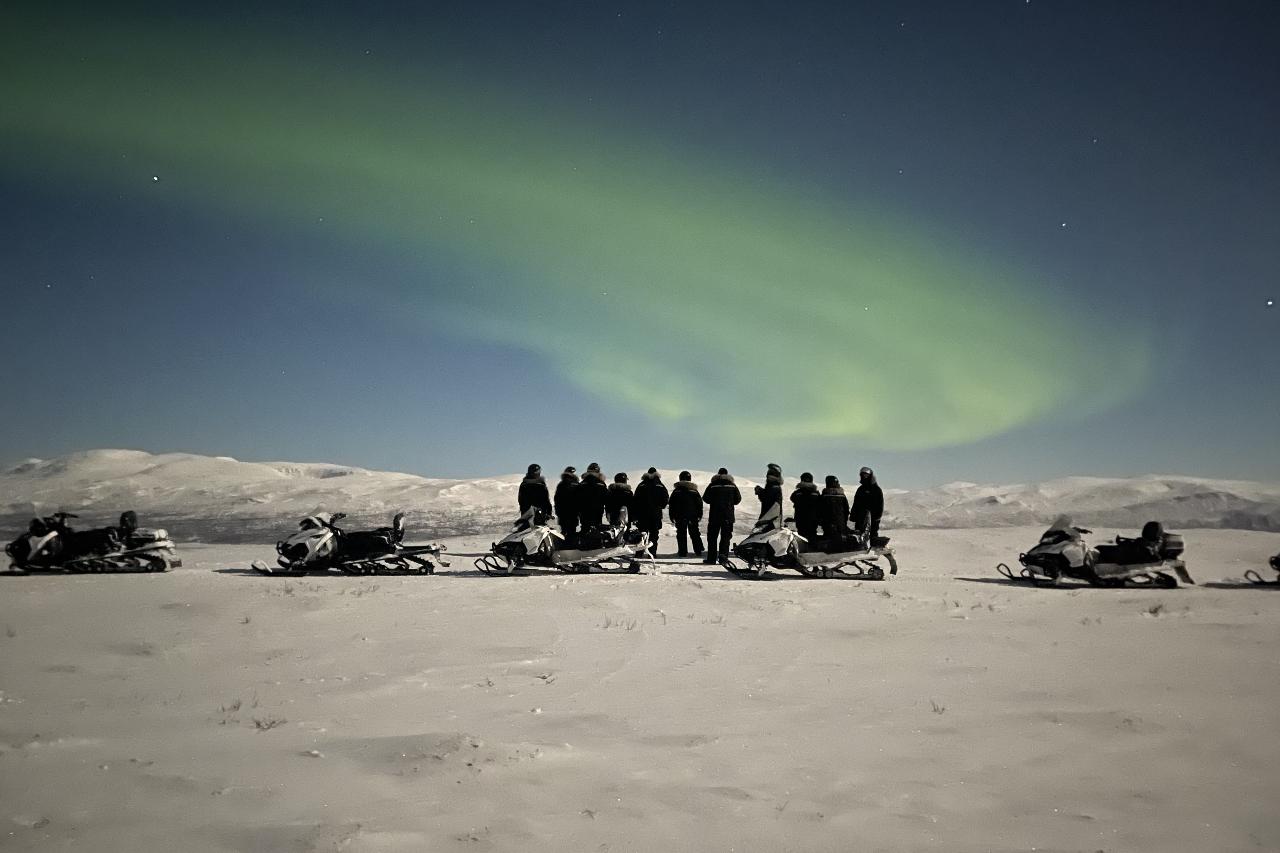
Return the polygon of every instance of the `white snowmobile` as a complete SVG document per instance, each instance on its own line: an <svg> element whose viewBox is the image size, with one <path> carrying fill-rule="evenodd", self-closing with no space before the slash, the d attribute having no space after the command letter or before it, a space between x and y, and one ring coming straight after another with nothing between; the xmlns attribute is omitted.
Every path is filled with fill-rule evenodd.
<svg viewBox="0 0 1280 853"><path fill-rule="evenodd" d="M1262 577L1257 571L1250 569L1245 572L1244 576L1249 582L1257 585L1270 586L1280 586L1280 576L1274 579L1268 580ZM1275 572L1280 573L1280 553L1269 559L1270 568Z"/></svg>
<svg viewBox="0 0 1280 853"><path fill-rule="evenodd" d="M735 576L750 579L763 579L774 569L791 569L807 577L865 580L885 580L886 574L879 562L883 559L889 568L889 574L896 575L898 567L888 537L876 537L874 541L864 538L850 537L838 552L829 553L814 547L817 543L811 543L786 524L792 519L783 519L781 505L775 504L759 518L749 535L734 547L733 555L742 565L730 558L723 566Z"/></svg>
<svg viewBox="0 0 1280 853"><path fill-rule="evenodd" d="M587 573L593 570L612 573L639 573L642 559L654 563L648 552L648 533L630 528L627 510L623 508L619 526L588 528L579 532L574 548L561 547L565 536L550 526L550 516L533 506L518 518L508 536L491 545L491 553L475 560L474 565L480 571L491 576L510 576L523 569L539 567L552 568L569 573Z"/></svg>
<svg viewBox="0 0 1280 853"><path fill-rule="evenodd" d="M447 549L441 544L407 546L402 544L405 531L404 512L395 514L391 526L368 531L346 532L336 523L346 517L346 513L320 514L307 517L300 522L298 532L277 543L278 567L271 567L262 561L254 561L250 567L261 574L299 576L313 572L327 573L332 569L351 575L412 575L433 574L437 565L449 566L439 555Z"/></svg>
<svg viewBox="0 0 1280 853"><path fill-rule="evenodd" d="M1064 578L1080 580L1099 587L1148 586L1174 589L1179 583L1194 584L1181 557L1185 548L1180 534L1166 533L1159 522L1147 522L1138 538L1117 536L1114 543L1091 547L1085 537L1093 531L1072 525L1070 518L1064 515L1055 520L1035 547L1018 557L1023 569L1016 573L1005 563L997 564L997 570L1008 579L1056 585Z"/></svg>
<svg viewBox="0 0 1280 853"><path fill-rule="evenodd" d="M166 530L138 528L136 512L122 512L118 526L79 531L73 530L66 520L79 517L72 513L58 512L49 517L32 519L26 533L6 546L6 552L11 559L10 574L29 574L33 572L66 573L116 573L163 572L183 565Z"/></svg>

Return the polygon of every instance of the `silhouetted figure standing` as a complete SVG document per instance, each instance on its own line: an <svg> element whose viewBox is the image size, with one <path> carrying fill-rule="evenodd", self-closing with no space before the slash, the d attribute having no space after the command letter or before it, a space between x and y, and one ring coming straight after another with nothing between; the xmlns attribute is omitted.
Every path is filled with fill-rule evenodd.
<svg viewBox="0 0 1280 853"><path fill-rule="evenodd" d="M598 463L591 463L582 477L575 495L578 513L578 517L582 532L600 527L602 523L608 491L607 487Z"/></svg>
<svg viewBox="0 0 1280 853"><path fill-rule="evenodd" d="M873 469L864 466L859 472L860 484L855 493L851 514L857 534L861 536L865 533L868 538L868 544L872 544L874 539L879 536L879 528L884 506L883 492L877 481Z"/></svg>
<svg viewBox="0 0 1280 853"><path fill-rule="evenodd" d="M676 529L678 552L677 557L688 558L688 537L692 538L694 555L703 556L703 545L699 525L703 512L703 497L696 484L692 482L691 473L686 470L679 473L679 480L674 484L669 501L669 516Z"/></svg>
<svg viewBox="0 0 1280 853"><path fill-rule="evenodd" d="M634 496L626 473L620 472L614 475L614 482L607 487L606 508L610 525L614 527L623 527L632 516Z"/></svg>
<svg viewBox="0 0 1280 853"><path fill-rule="evenodd" d="M808 547L813 550L818 547L818 529L821 519L823 500L821 493L815 482L811 473L805 472L790 497L797 532L808 541Z"/></svg>
<svg viewBox="0 0 1280 853"><path fill-rule="evenodd" d="M526 477L521 482L518 492L518 500L520 515L524 514L530 507L535 507L544 513L548 519L552 514L552 506L549 492L544 479L541 474L540 465L530 464L528 468Z"/></svg>
<svg viewBox="0 0 1280 853"><path fill-rule="evenodd" d="M720 468L717 474L712 477L709 485L704 493L703 500L709 506L707 534L707 555L703 563L710 564L727 561L735 516L734 508L741 502L741 494L733 478L725 468Z"/></svg>
<svg viewBox="0 0 1280 853"><path fill-rule="evenodd" d="M822 521L827 553L835 553L843 549L849 513L849 503L836 475L826 475L826 487L822 492L823 510Z"/></svg>
<svg viewBox="0 0 1280 853"><path fill-rule="evenodd" d="M780 504L782 499L782 490L783 480L780 466L771 462L767 467L765 484L761 486L756 486L754 492L761 504L759 517L763 517L775 504Z"/></svg>
<svg viewBox="0 0 1280 853"><path fill-rule="evenodd" d="M554 507L561 531L565 538L566 545L572 545L576 543L577 537L578 515L577 498L576 493L579 487L579 479L573 466L568 466L562 473L554 494Z"/></svg>
<svg viewBox="0 0 1280 853"><path fill-rule="evenodd" d="M637 526L649 536L649 550L652 557L657 557L658 539L662 525L662 512L668 504L669 493L656 468L652 467L642 476L640 484L636 485L633 504Z"/></svg>

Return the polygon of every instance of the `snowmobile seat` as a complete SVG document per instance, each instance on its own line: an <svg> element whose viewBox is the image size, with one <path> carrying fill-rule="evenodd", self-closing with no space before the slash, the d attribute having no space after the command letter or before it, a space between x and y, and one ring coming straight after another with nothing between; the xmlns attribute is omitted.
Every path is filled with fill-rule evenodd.
<svg viewBox="0 0 1280 853"><path fill-rule="evenodd" d="M1097 561L1101 563L1121 565L1132 565L1159 562L1160 558L1158 545L1153 544L1145 539L1121 537L1117 536L1115 544L1104 544L1096 546L1097 556Z"/></svg>
<svg viewBox="0 0 1280 853"><path fill-rule="evenodd" d="M613 547L618 544L618 538L616 530L609 527L593 526L582 530L578 536L577 548L581 550L595 550Z"/></svg>
<svg viewBox="0 0 1280 853"><path fill-rule="evenodd" d="M359 559L383 556L395 551L394 545L390 531L386 528L379 530L348 533L342 538L341 554L344 559Z"/></svg>
<svg viewBox="0 0 1280 853"><path fill-rule="evenodd" d="M118 550L122 544L115 527L107 527L106 528L77 531L68 536L69 553L76 555L103 554Z"/></svg>

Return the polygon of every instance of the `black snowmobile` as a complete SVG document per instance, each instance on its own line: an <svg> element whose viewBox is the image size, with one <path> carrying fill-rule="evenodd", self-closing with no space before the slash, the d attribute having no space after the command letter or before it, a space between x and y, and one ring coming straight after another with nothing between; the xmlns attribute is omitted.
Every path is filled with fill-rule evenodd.
<svg viewBox="0 0 1280 853"><path fill-rule="evenodd" d="M733 548L733 557L724 563L726 570L738 577L750 579L765 579L772 569L791 569L807 577L832 579L885 580L885 571L878 563L882 558L888 566L890 575L896 575L898 567L887 537L848 536L839 543L811 543L787 525L792 519L782 519L781 505L775 504L759 518L748 536Z"/></svg>
<svg viewBox="0 0 1280 853"><path fill-rule="evenodd" d="M121 514L118 525L79 531L74 530L66 520L79 517L73 513L59 512L48 517L31 519L27 532L9 544L5 550L11 560L10 573L27 574L34 572L61 573L117 573L162 572L182 565L166 530L139 528L135 511L127 511Z"/></svg>
<svg viewBox="0 0 1280 853"><path fill-rule="evenodd" d="M1016 573L1005 563L997 564L997 571L1009 579L1056 585L1063 579L1077 579L1098 587L1148 586L1175 588L1179 583L1194 584L1181 557L1184 551L1182 535L1166 532L1160 522L1147 522L1138 538L1116 536L1114 543L1090 547L1085 537L1091 530L1073 526L1069 517L1061 516L1049 528L1035 547L1018 557L1023 569Z"/></svg>
<svg viewBox="0 0 1280 853"><path fill-rule="evenodd" d="M278 567L271 567L262 561L254 561L250 567L261 574L299 576L314 572L327 573L332 569L351 575L411 575L433 574L437 565L449 566L440 556L446 547L439 544L408 546L402 544L405 531L404 516L402 512L395 515L391 526L368 531L348 532L337 526L337 522L346 517L346 513L320 514L307 517L300 522L298 532L277 543Z"/></svg>

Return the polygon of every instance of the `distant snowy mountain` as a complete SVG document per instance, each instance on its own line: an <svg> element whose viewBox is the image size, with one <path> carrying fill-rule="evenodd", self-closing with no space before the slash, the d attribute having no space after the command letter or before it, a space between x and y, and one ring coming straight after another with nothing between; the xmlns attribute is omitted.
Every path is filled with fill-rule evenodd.
<svg viewBox="0 0 1280 853"><path fill-rule="evenodd" d="M409 512L410 539L467 534L502 529L513 517L520 474L474 479L444 479L319 463L245 463L230 458L120 450L94 450L48 460L28 459L0 472L0 538L11 539L32 515L64 510L81 514L85 525L109 523L122 509L136 509L145 525L168 527L178 539L216 541L272 541L302 517L317 512L346 511L352 527L382 525L399 509ZM1280 483L1210 480L1176 476L1149 476L1125 479L1071 477L1037 484L1013 485L951 484L919 491L887 490L885 527L987 527L1044 523L1065 512L1080 524L1132 529L1153 518L1173 527L1226 527L1280 531ZM737 477L744 494L742 518L753 517L757 504L751 489L759 480ZM698 471L694 480L705 487L710 474ZM663 470L664 480L670 486L678 472ZM553 490L559 474L551 471L546 480ZM640 472L629 472L634 485Z"/></svg>

